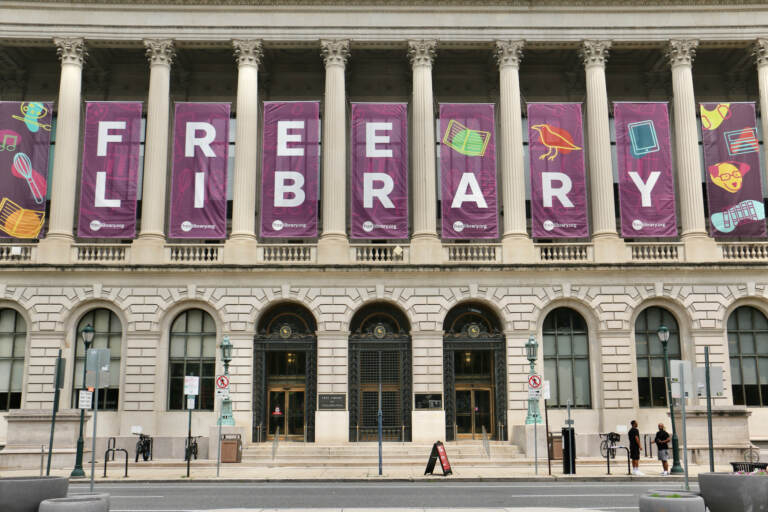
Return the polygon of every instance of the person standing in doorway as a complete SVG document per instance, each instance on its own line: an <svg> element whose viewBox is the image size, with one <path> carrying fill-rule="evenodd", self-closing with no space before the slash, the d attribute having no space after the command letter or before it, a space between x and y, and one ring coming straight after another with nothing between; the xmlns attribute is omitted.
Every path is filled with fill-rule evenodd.
<svg viewBox="0 0 768 512"><path fill-rule="evenodd" d="M669 433L666 432L662 423L659 423L658 427L659 429L655 437L655 442L657 447L658 457L662 464L663 470L661 474L663 476L669 475L668 461L669 457L669 443L671 439Z"/></svg>
<svg viewBox="0 0 768 512"><path fill-rule="evenodd" d="M630 456L632 465L632 473L635 475L640 476L644 474L639 471L640 447L640 439L639 435L638 424L636 420L631 420L631 428L628 433L629 439Z"/></svg>

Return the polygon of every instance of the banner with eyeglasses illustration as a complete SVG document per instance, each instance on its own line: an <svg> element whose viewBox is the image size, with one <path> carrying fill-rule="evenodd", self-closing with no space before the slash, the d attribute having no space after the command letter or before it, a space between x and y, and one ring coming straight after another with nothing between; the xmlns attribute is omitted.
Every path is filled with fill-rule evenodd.
<svg viewBox="0 0 768 512"><path fill-rule="evenodd" d="M230 103L185 103L175 103L174 136L169 223L169 237L180 239L222 239L226 237L226 217L227 201L226 196L228 161L228 145L230 110Z"/></svg>
<svg viewBox="0 0 768 512"><path fill-rule="evenodd" d="M440 104L440 159L442 227L442 238L447 239L492 239L498 237L498 224L495 147L494 131L495 127L494 104Z"/></svg>
<svg viewBox="0 0 768 512"><path fill-rule="evenodd" d="M78 236L82 238L112 238L129 239L135 236L142 106L142 102L86 102L78 228Z"/></svg>
<svg viewBox="0 0 768 512"><path fill-rule="evenodd" d="M31 239L39 239L45 221L46 199L48 180L49 155L52 126L52 104L44 102L0 102L0 238Z"/></svg>
<svg viewBox="0 0 768 512"><path fill-rule="evenodd" d="M755 105L751 102L732 103L700 103L704 161L710 220L710 235L716 238L747 237L764 237L766 233L760 162L760 149L757 135Z"/></svg>
<svg viewBox="0 0 768 512"><path fill-rule="evenodd" d="M265 238L317 238L318 222L320 133L319 101L279 102L264 102L264 114L260 227L261 236Z"/></svg>
<svg viewBox="0 0 768 512"><path fill-rule="evenodd" d="M407 103L352 103L351 108L351 129L350 133L351 173L350 236L354 239L408 239L408 149L407 126Z"/></svg>
<svg viewBox="0 0 768 512"><path fill-rule="evenodd" d="M589 236L581 107L581 103L528 103L528 118L531 190L532 234L533 238L583 238Z"/></svg>
<svg viewBox="0 0 768 512"><path fill-rule="evenodd" d="M614 113L617 155L622 236L626 238L659 237L677 237L674 178L672 171L668 106L666 102L614 102Z"/></svg>

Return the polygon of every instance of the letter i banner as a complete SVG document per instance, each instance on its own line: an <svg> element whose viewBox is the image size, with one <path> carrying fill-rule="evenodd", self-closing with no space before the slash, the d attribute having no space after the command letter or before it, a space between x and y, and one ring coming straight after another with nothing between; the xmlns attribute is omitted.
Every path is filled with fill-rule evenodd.
<svg viewBox="0 0 768 512"><path fill-rule="evenodd" d="M655 237L677 237L674 178L672 172L668 108L666 102L614 102L614 111L618 164L620 205L622 236L628 238Z"/></svg>
<svg viewBox="0 0 768 512"><path fill-rule="evenodd" d="M0 238L29 239L36 239L40 237L45 218L49 155L52 124L52 104L41 102L0 102L0 230Z"/></svg>
<svg viewBox="0 0 768 512"><path fill-rule="evenodd" d="M537 238L584 238L589 236L586 189L581 104L577 103L529 103L527 108L529 139L532 219L532 237Z"/></svg>
<svg viewBox="0 0 768 512"><path fill-rule="evenodd" d="M260 230L263 238L317 238L318 220L320 124L319 113L319 101L299 101L295 102L264 102L264 113Z"/></svg>
<svg viewBox="0 0 768 512"><path fill-rule="evenodd" d="M222 239L226 237L226 199L230 103L175 103L174 137L169 230L169 238L186 239Z"/></svg>
<svg viewBox="0 0 768 512"><path fill-rule="evenodd" d="M86 106L78 226L78 238L110 238L129 239L134 237L136 232L136 213L141 127L142 102L87 102Z"/></svg>
<svg viewBox="0 0 768 512"><path fill-rule="evenodd" d="M355 239L405 239L409 236L408 215L408 170L407 105L403 103L352 103L351 108L351 204L350 213L351 237Z"/></svg>
<svg viewBox="0 0 768 512"><path fill-rule="evenodd" d="M498 237L497 193L496 178L494 104L440 104L440 151L442 234L443 239L492 239Z"/></svg>
<svg viewBox="0 0 768 512"><path fill-rule="evenodd" d="M745 237L766 237L765 212L762 189L760 159L756 123L755 105L751 102L739 103L700 103L704 162L710 220L710 235L716 238Z"/></svg>

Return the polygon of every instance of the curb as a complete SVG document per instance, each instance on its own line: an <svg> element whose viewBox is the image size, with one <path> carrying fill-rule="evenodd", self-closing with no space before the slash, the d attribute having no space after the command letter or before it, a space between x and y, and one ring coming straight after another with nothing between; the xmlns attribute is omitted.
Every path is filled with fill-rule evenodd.
<svg viewBox="0 0 768 512"><path fill-rule="evenodd" d="M351 483L372 482L391 483L456 482L544 482L548 481L563 482L636 482L640 483L683 482L685 477L670 476L666 477L636 477L627 475L621 476L571 476L555 475L551 476L531 477L527 476L515 477L450 477L429 479L425 478L399 477L388 478L384 477L342 478L298 478L294 479L278 478L220 478L160 479L117 479L111 478L95 480L95 484L109 484L132 483L142 484L195 483L321 483ZM87 484L90 480L76 479L69 479L70 484Z"/></svg>

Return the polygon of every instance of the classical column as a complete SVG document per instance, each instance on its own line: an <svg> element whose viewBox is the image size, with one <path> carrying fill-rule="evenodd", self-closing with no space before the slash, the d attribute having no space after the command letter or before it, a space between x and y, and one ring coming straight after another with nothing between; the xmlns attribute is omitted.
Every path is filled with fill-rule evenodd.
<svg viewBox="0 0 768 512"><path fill-rule="evenodd" d="M615 209L614 202L607 89L605 75L605 66L611 41L588 40L583 42L580 52L584 62L586 79L587 139L587 149L590 186L590 197L592 212L592 228L596 262L611 262L626 259L626 249L616 230Z"/></svg>
<svg viewBox="0 0 768 512"><path fill-rule="evenodd" d="M139 237L134 243L132 256L134 263L154 263L162 261L163 255L166 195L166 183L168 175L169 99L171 63L175 55L173 40L144 40L147 57L150 63L150 80L147 107L147 118L145 142L141 225Z"/></svg>
<svg viewBox="0 0 768 512"><path fill-rule="evenodd" d="M50 201L50 216L47 236L41 243L40 258L47 263L68 263L70 258L70 246L74 240L73 233L76 196L78 154L80 134L81 90L83 64L87 54L83 38L54 38L61 64L61 69L56 128L56 149L54 157Z"/></svg>
<svg viewBox="0 0 768 512"><path fill-rule="evenodd" d="M760 38L755 41L754 52L756 59L758 78L760 103L761 123L761 129L763 134L768 134L768 38ZM768 145L764 144L764 156L768 159Z"/></svg>
<svg viewBox="0 0 768 512"><path fill-rule="evenodd" d="M435 40L409 41L408 55L411 61L413 73L412 82L412 156L413 190L411 203L413 207L413 234L411 244L411 262L417 264L442 263L442 247L437 234L436 224L437 210L435 152L435 122L432 83L432 65L437 44Z"/></svg>
<svg viewBox="0 0 768 512"><path fill-rule="evenodd" d="M326 71L325 84L323 129L322 206L323 230L318 245L318 264L346 263L349 259L349 243L346 233L347 190L346 181L346 109L345 86L345 67L349 54L349 40L323 40L320 45Z"/></svg>
<svg viewBox="0 0 768 512"><path fill-rule="evenodd" d="M516 263L531 262L536 260L535 250L532 241L527 232L525 201L525 175L519 77L519 66L525 41L496 41L495 56L499 67L500 91L499 110L500 122L499 153L500 157L503 215L503 262L508 263Z"/></svg>
<svg viewBox="0 0 768 512"><path fill-rule="evenodd" d="M238 63L238 76L234 173L232 227L230 239L226 242L225 261L232 263L246 264L255 260L256 236L255 227L257 151L258 129L258 68L262 58L262 42L258 40L233 40L234 53Z"/></svg>
<svg viewBox="0 0 768 512"><path fill-rule="evenodd" d="M685 259L691 261L697 261L718 259L717 246L707 235L705 224L701 176L702 168L699 154L696 109L692 76L692 64L698 40L670 40L668 51L672 73L672 80L674 100L673 107L678 183L682 229L682 239L685 244Z"/></svg>

